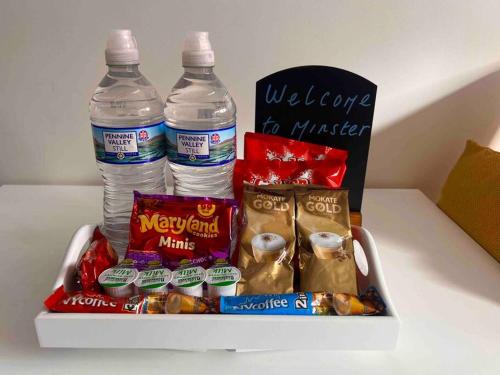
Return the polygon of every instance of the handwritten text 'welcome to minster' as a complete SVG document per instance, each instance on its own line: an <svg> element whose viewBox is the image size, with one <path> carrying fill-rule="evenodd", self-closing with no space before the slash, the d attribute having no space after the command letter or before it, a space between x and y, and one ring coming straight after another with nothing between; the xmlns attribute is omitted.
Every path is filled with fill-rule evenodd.
<svg viewBox="0 0 500 375"><path fill-rule="evenodd" d="M344 117L348 117L354 111L368 108L372 106L372 98L370 94L358 95L344 95L326 90L318 90L314 85L310 85L306 94L290 90L287 84L283 84L280 88L273 88L272 84L268 84L265 98L266 104L271 105L275 104L286 105L292 109L305 112L310 108L312 112L316 112L320 108L327 110L332 108L336 112L340 111ZM290 124L281 124L270 115L263 123L263 133L269 134L281 134L281 127L288 129L291 137L300 140L308 134L350 136L352 137L361 136L371 128L371 124L355 124L344 118L342 121L331 123L314 122L310 119L304 120L298 120Z"/></svg>

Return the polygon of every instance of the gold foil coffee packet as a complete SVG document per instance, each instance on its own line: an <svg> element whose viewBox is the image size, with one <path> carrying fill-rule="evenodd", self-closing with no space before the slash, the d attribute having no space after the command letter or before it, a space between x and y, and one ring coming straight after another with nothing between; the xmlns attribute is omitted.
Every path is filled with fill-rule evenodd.
<svg viewBox="0 0 500 375"><path fill-rule="evenodd" d="M300 291L312 291L325 290L337 293L357 294L356 272L352 236L349 217L348 190L311 189L305 191L300 189L295 192L297 214L296 219L299 253L300 285Z"/></svg>
<svg viewBox="0 0 500 375"><path fill-rule="evenodd" d="M294 191L286 189L272 190L245 184L243 197L242 224L238 262L238 267L241 272L241 278L237 287L237 294L277 294L293 292L293 281L294 273L292 261L295 251L295 206Z"/></svg>

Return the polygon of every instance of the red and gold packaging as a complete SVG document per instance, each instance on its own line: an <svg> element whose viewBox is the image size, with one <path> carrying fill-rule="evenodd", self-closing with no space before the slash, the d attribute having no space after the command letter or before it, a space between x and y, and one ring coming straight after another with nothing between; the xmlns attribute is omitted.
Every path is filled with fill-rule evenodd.
<svg viewBox="0 0 500 375"><path fill-rule="evenodd" d="M81 257L77 267L78 271L78 278L82 288L85 291L91 291L98 292L101 290L98 282L99 275L105 270L114 266L118 263L118 256L107 239L103 236L97 228L94 232L93 240L88 248Z"/></svg>
<svg viewBox="0 0 500 375"><path fill-rule="evenodd" d="M247 132L244 137L244 160L280 160L286 162L316 160L335 160L345 163L348 156L348 151L334 148L295 140L283 137L273 135Z"/></svg>
<svg viewBox="0 0 500 375"><path fill-rule="evenodd" d="M343 179L347 169L346 162L348 155L347 151L273 135L247 132L244 141L244 160L237 160L233 177L234 194L236 199L241 200L244 182L254 185L283 184L313 184L333 188L338 188L342 186Z"/></svg>
<svg viewBox="0 0 500 375"><path fill-rule="evenodd" d="M334 159L332 160L313 160L290 162L278 160L237 160L235 166L233 177L233 186L235 198L241 201L243 189L243 184L248 183L252 185L287 184L292 184L307 185L311 184L334 188L340 188L346 171L346 165L344 161Z"/></svg>
<svg viewBox="0 0 500 375"><path fill-rule="evenodd" d="M108 296L103 294L91 291L87 291L65 292L63 285L57 289L44 302L47 309L53 312L68 313L113 313L136 314L143 313L144 301L146 300L140 296L128 298L120 298ZM149 312L144 309L145 313L153 313L153 311ZM163 311L157 311L158 314Z"/></svg>

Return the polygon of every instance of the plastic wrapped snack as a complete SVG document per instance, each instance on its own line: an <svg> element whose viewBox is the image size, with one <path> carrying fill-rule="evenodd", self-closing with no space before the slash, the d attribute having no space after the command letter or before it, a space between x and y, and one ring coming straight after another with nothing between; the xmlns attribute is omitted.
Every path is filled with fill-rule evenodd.
<svg viewBox="0 0 500 375"><path fill-rule="evenodd" d="M161 257L163 265L172 270L177 268L181 260L188 259L192 264L206 268L212 265L216 259L229 259L235 240L235 215L237 211L237 204L235 200L197 197L185 197L165 195L148 195L134 192L134 203L130 226L130 240L127 255L137 260L143 251L148 259L152 257L152 253L157 252Z"/></svg>
<svg viewBox="0 0 500 375"><path fill-rule="evenodd" d="M114 266L118 263L118 257L108 240L101 235L99 230L97 228L93 235L98 239L93 240L88 248L84 253L80 259L77 267L78 273L78 282L80 283L82 290L99 292L101 290L98 281L99 275L105 270Z"/></svg>
<svg viewBox="0 0 500 375"><path fill-rule="evenodd" d="M276 160L237 160L236 163L233 178L233 186L235 198L241 200L243 185L246 183L253 185L286 184L292 184L309 185L311 184L334 188L341 187L346 170L346 165L344 161L340 160L312 160L291 162Z"/></svg>
<svg viewBox="0 0 500 375"><path fill-rule="evenodd" d="M219 298L211 298L185 295L179 293L173 292L168 294L166 301L166 313L171 314L211 314L220 312L219 302Z"/></svg>
<svg viewBox="0 0 500 375"><path fill-rule="evenodd" d="M324 160L337 161L345 163L349 153L345 150L337 149L329 147L295 140L283 137L267 134L247 132L244 137L244 158L247 160L279 160L289 162L315 160Z"/></svg>

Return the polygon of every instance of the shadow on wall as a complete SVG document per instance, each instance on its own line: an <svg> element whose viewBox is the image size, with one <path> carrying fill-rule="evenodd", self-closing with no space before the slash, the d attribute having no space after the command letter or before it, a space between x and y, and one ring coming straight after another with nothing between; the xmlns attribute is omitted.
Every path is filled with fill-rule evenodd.
<svg viewBox="0 0 500 375"><path fill-rule="evenodd" d="M465 147L466 139L470 138L484 146L489 146L500 125L500 71L496 71L476 81L415 113L392 124L383 130L372 135L367 175L370 187L385 187L418 188L434 201L438 201L440 190L453 166Z"/></svg>

